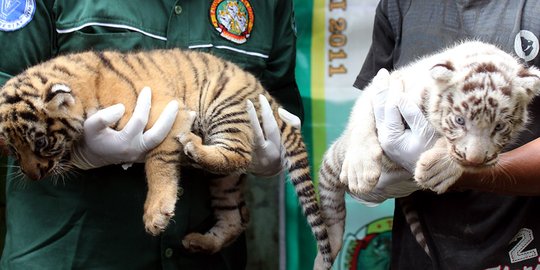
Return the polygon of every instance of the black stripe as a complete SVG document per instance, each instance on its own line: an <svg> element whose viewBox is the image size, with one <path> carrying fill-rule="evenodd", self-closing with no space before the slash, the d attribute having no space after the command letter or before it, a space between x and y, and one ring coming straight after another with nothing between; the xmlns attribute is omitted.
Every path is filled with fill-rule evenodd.
<svg viewBox="0 0 540 270"><path fill-rule="evenodd" d="M235 134L242 133L242 131L240 129L232 127L233 128L228 128L216 131L211 133L212 137L214 135L221 134L225 133L225 134L229 133L231 134Z"/></svg>
<svg viewBox="0 0 540 270"><path fill-rule="evenodd" d="M99 58L105 67L113 72L121 79L127 84L129 85L135 96L138 96L135 85L134 84L126 75L120 72L114 67L109 59L105 56L103 52L96 52L97 57Z"/></svg>
<svg viewBox="0 0 540 270"><path fill-rule="evenodd" d="M211 131L224 125L231 124L245 124L250 125L250 121L246 119L242 119L236 118L238 119L226 119L219 121L213 121L211 125L210 125L208 129Z"/></svg>
<svg viewBox="0 0 540 270"><path fill-rule="evenodd" d="M80 130L74 127L68 120L69 119L62 118L58 118L59 121L67 128L74 132L80 132ZM77 123L82 126L83 125L83 121L78 121ZM75 119L74 121L76 121Z"/></svg>
<svg viewBox="0 0 540 270"><path fill-rule="evenodd" d="M313 215L319 212L319 208L317 204L315 203L314 203L310 205L306 207L305 206L304 213L307 216Z"/></svg>
<svg viewBox="0 0 540 270"><path fill-rule="evenodd" d="M298 160L292 164L291 165L289 169L289 173L290 171L291 173L297 170L304 169L308 168L309 164L306 159L300 159Z"/></svg>
<svg viewBox="0 0 540 270"><path fill-rule="evenodd" d="M311 177L309 173L310 172L306 172L298 177L292 178L291 180L294 186L296 186L305 182L311 182Z"/></svg>
<svg viewBox="0 0 540 270"><path fill-rule="evenodd" d="M42 74L43 73L37 72L36 71L35 75L40 81L42 84L46 84L48 81L47 77Z"/></svg>
<svg viewBox="0 0 540 270"><path fill-rule="evenodd" d="M51 69L54 71L58 71L67 75L71 77L75 75L66 67L65 66L53 65Z"/></svg>
<svg viewBox="0 0 540 270"><path fill-rule="evenodd" d="M22 111L24 112L20 112L19 115L20 117L27 121L37 122L39 119L35 114L34 112L30 112Z"/></svg>
<svg viewBox="0 0 540 270"><path fill-rule="evenodd" d="M5 94L4 95L5 103L12 104L14 104L19 102L23 100L20 96L16 95L18 96L13 96Z"/></svg>

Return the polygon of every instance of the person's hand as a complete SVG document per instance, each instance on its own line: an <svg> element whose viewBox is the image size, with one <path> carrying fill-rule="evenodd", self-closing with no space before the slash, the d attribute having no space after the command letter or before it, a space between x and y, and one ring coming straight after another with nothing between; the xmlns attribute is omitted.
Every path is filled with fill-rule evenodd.
<svg viewBox="0 0 540 270"><path fill-rule="evenodd" d="M382 172L378 182L374 189L373 189L368 193L364 193L358 194L350 193L351 196L365 205L369 207L374 207L391 198L398 198L407 196L414 192L422 188L418 186L412 177L412 174L404 170L396 170L398 171Z"/></svg>
<svg viewBox="0 0 540 270"><path fill-rule="evenodd" d="M252 157L252 162L248 171L257 176L268 177L279 174L285 168L284 159L284 148L282 145L280 131L268 101L263 95L259 95L259 101L261 108L261 116L263 123L262 128L258 120L257 113L252 102L247 100L247 110L254 133L254 147ZM300 118L279 107L278 112L281 119L296 128L300 128Z"/></svg>
<svg viewBox="0 0 540 270"><path fill-rule="evenodd" d="M174 123L179 105L177 101L172 101L166 106L158 119L150 129L145 132L143 132L148 120L151 104L151 91L149 87L143 88L138 97L136 106L130 119L123 129L119 131L115 130L109 127L115 123L124 115L125 109L124 105L118 104L108 107L99 111L88 118L84 123L84 129L83 138L79 144L72 149L72 161L75 166L82 169L90 169L108 165L126 163L125 170L132 162L143 161L146 152L160 144L168 134Z"/></svg>
<svg viewBox="0 0 540 270"><path fill-rule="evenodd" d="M389 85L389 90L385 91L381 91L374 97L373 104L379 141L386 155L408 171L414 173L416 163L423 152L431 148L438 138L437 134L425 117L418 106L403 94L403 85L400 79L391 79ZM402 120L404 119L409 128L406 127Z"/></svg>

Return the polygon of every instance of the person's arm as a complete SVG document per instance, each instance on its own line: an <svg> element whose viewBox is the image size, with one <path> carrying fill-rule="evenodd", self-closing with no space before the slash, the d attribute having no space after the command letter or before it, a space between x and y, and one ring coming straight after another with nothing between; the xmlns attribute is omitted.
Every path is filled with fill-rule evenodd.
<svg viewBox="0 0 540 270"><path fill-rule="evenodd" d="M276 98L285 109L297 116L303 121L303 117L304 113L301 99L295 76L296 54L296 31L294 23L293 1L289 0L277 0L273 20L274 28L272 42L272 48L266 63L266 68L260 78L263 85L274 98Z"/></svg>
<svg viewBox="0 0 540 270"><path fill-rule="evenodd" d="M454 186L455 189L471 189L508 195L540 196L540 137L522 146L501 155L497 166L478 173L465 173Z"/></svg>
<svg viewBox="0 0 540 270"><path fill-rule="evenodd" d="M383 68L389 71L394 70L394 59L396 40L396 36L386 13L387 1L382 0L377 6L375 14L372 36L372 42L370 48L359 73L353 85L355 88L362 89L369 84L378 72L379 70Z"/></svg>

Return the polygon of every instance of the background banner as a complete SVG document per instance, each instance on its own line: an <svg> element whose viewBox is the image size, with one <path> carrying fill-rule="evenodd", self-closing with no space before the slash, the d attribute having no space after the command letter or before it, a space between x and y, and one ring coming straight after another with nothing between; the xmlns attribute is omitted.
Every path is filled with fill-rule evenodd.
<svg viewBox="0 0 540 270"><path fill-rule="evenodd" d="M362 92L352 86L360 70L371 43L371 36L377 0L296 0L295 5L297 34L298 38L297 63L297 78L306 111L306 117L303 129L303 133L310 152L311 164L316 183L318 179L317 173L325 150L344 131L353 103ZM377 207L367 208L347 195L346 201L347 215L343 249L336 261L333 269L389 269L390 241L394 200L389 200ZM314 239L299 206L291 183L287 182L285 190L286 198L285 212L286 240L286 269L312 269L316 248Z"/></svg>

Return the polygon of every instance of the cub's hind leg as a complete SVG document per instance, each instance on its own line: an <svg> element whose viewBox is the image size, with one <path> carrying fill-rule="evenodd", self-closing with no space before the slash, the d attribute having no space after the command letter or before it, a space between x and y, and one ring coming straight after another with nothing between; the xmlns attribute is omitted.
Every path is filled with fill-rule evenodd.
<svg viewBox="0 0 540 270"><path fill-rule="evenodd" d="M345 203L345 193L347 189L340 181L339 176L344 155L344 151L338 151L341 145L341 141L337 141L328 149L323 159L322 165L319 171L319 194L321 209L321 214L326 225L331 247L331 255L334 261L342 246L346 214ZM315 269L319 269L318 266L324 265L322 252L319 249L315 262Z"/></svg>
<svg viewBox="0 0 540 270"><path fill-rule="evenodd" d="M192 132L187 132L179 135L178 139L184 147L184 153L196 163L204 169L213 173L220 174L245 173L251 161L252 142L253 143L251 126L244 108L239 106L239 112L223 114L218 115L211 119L199 119L199 123L202 135L201 137Z"/></svg>
<svg viewBox="0 0 540 270"><path fill-rule="evenodd" d="M188 234L182 241L183 246L190 251L195 252L215 253L231 243L245 230L249 219L249 213L243 195L243 188L245 181L246 175L230 175L220 178L212 179L210 187L211 196L212 196L211 202L216 220L216 224L205 234L195 233Z"/></svg>

